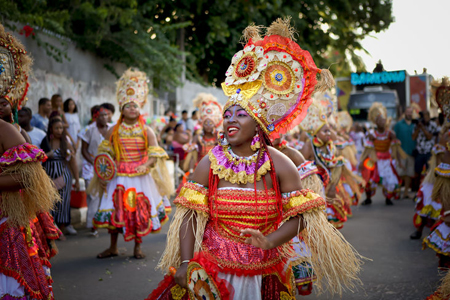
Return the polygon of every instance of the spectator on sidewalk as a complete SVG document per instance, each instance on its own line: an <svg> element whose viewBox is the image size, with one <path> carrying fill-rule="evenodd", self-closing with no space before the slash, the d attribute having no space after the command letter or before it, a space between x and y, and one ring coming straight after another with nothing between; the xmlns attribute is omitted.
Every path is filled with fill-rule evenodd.
<svg viewBox="0 0 450 300"><path fill-rule="evenodd" d="M191 134L192 133L195 131L196 127L201 127L198 124L198 115L197 110L194 110L191 115L191 118L187 120L187 129L185 130L191 130Z"/></svg>
<svg viewBox="0 0 450 300"><path fill-rule="evenodd" d="M76 145L75 149L79 149L79 141L77 137L79 132L81 128L80 120L79 118L77 105L73 99L69 98L64 102L63 107L64 113L69 126L67 129L67 132L75 143Z"/></svg>
<svg viewBox="0 0 450 300"><path fill-rule="evenodd" d="M41 98L38 103L38 113L33 115L30 125L46 132L48 127L49 119L49 117L52 111L52 108L50 99L46 98Z"/></svg>
<svg viewBox="0 0 450 300"><path fill-rule="evenodd" d="M403 198L409 198L408 194L411 186L412 178L414 178L415 174L414 166L415 162L413 155L413 152L416 147L416 143L413 138L414 128L415 126L412 121L413 109L409 106L405 111L403 119L396 123L394 127L394 131L397 137L401 143L401 147L407 155L406 159L401 159L401 164L395 164L397 165L396 169L398 174L402 179L404 183L404 188Z"/></svg>
<svg viewBox="0 0 450 300"><path fill-rule="evenodd" d="M31 109L27 107L23 107L18 113L18 121L21 128L26 131L31 140L32 144L38 147L40 147L41 143L43 139L46 135L46 132L36 127L31 126L30 124L32 117L32 113Z"/></svg>
<svg viewBox="0 0 450 300"><path fill-rule="evenodd" d="M436 142L436 138L439 132L436 123L430 120L430 112L426 110L422 112L422 116L419 120L417 124L413 133L412 137L416 142L416 148L415 165L414 167L416 175L420 176L423 170L424 166L428 169L428 162L431 157L431 151Z"/></svg>
<svg viewBox="0 0 450 300"><path fill-rule="evenodd" d="M63 108L63 103L62 96L58 94L54 94L51 98L51 102L52 110L51 114L55 115L57 113L61 118L63 122L63 126L66 130L69 126L69 125L65 116Z"/></svg>
<svg viewBox="0 0 450 300"><path fill-rule="evenodd" d="M94 159L97 154L97 150L100 144L104 139L111 125L108 124L108 113L106 109L100 106L95 106L91 111L94 122L88 126L86 132L80 136L82 143L82 154L83 158L82 175L88 187L94 175ZM93 219L98 209L100 203L100 199L98 194L89 193L87 196L87 203L88 207L87 212L86 227L91 229L90 235L96 237L99 235L93 224Z"/></svg>
<svg viewBox="0 0 450 300"><path fill-rule="evenodd" d="M53 180L58 191L61 197L62 201L57 203L55 209L52 213L55 222L63 233L74 235L78 233L71 224L71 218L70 207L72 183L72 178L75 178L75 189L79 191L79 176L78 169L75 158L75 152L72 146L67 142L66 133L63 127L63 123L60 115L50 119L49 125L46 137L42 140L41 147L45 152L49 159L42 164L48 176ZM59 239L64 240L64 234Z"/></svg>
<svg viewBox="0 0 450 300"><path fill-rule="evenodd" d="M189 128L188 120L189 122L188 114L187 110L183 110L182 112L182 116L180 121L179 122L182 126L182 130L185 131L190 130L192 133L192 128Z"/></svg>
<svg viewBox="0 0 450 300"><path fill-rule="evenodd" d="M113 104L106 102L99 105L102 107L107 110L106 111L108 116L108 122L110 125L114 125L116 123L113 120L113 116L115 112L115 108Z"/></svg>

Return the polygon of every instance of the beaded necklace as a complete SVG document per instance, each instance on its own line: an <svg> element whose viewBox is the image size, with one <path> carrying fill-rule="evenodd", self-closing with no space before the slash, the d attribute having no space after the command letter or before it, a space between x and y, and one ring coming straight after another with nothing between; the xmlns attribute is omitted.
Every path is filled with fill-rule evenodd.
<svg viewBox="0 0 450 300"><path fill-rule="evenodd" d="M247 157L243 157L236 155L228 145L217 145L208 153L211 164L211 168L214 175L218 175L219 179L223 179L234 184L241 184L254 183L255 174L256 172L256 181L260 181L262 177L271 169L269 156L264 149L260 149L252 155ZM262 151L260 159L257 163L259 151Z"/></svg>

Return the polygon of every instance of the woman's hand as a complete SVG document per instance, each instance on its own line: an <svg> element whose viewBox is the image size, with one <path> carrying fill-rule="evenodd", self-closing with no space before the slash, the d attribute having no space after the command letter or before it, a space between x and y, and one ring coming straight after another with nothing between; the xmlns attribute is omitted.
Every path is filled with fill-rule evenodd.
<svg viewBox="0 0 450 300"><path fill-rule="evenodd" d="M336 197L336 188L330 188L329 192L328 190L326 197L327 195L327 198L335 199Z"/></svg>
<svg viewBox="0 0 450 300"><path fill-rule="evenodd" d="M155 166L157 159L154 157L152 157L148 160L147 165L149 168L153 168Z"/></svg>
<svg viewBox="0 0 450 300"><path fill-rule="evenodd" d="M107 182L103 180L99 179L100 186L102 190L106 192Z"/></svg>
<svg viewBox="0 0 450 300"><path fill-rule="evenodd" d="M53 158L54 154L54 150L52 150L46 153L46 154L48 158Z"/></svg>
<svg viewBox="0 0 450 300"><path fill-rule="evenodd" d="M80 187L79 180L76 180L75 183L75 190L78 191L80 190Z"/></svg>
<svg viewBox="0 0 450 300"><path fill-rule="evenodd" d="M137 173L146 173L148 171L148 167L144 165L141 165L137 167L136 170Z"/></svg>
<svg viewBox="0 0 450 300"><path fill-rule="evenodd" d="M246 244L250 244L256 247L260 248L264 250L272 249L273 247L272 243L258 230L256 230L248 228L248 229L241 230L241 236L247 235L251 235L245 241Z"/></svg>
<svg viewBox="0 0 450 300"><path fill-rule="evenodd" d="M180 266L177 270L176 275L175 273L174 278L175 282L183 288L187 289L188 288L187 283L187 271L188 263L184 263L180 265Z"/></svg>

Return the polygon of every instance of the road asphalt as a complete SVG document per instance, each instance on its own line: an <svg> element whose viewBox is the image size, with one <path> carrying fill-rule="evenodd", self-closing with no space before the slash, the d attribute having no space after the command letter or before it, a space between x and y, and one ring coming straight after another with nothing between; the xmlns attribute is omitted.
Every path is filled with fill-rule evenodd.
<svg viewBox="0 0 450 300"><path fill-rule="evenodd" d="M316 300L334 299L355 300L363 299L378 300L422 300L434 292L441 277L437 269L438 259L430 248L422 252L421 240L410 240L409 236L414 230L412 219L414 212L414 204L412 200L396 200L394 206L386 206L379 190L373 204L368 207L363 206L353 207L353 217L346 222L342 231L347 240L364 256L371 259L365 262L360 277L364 285L353 292L348 291L341 296L332 297L325 293L318 295L315 289L312 295L304 297L297 296L297 299ZM125 243L121 237L119 241L119 257L99 259L95 256L109 246L109 236L105 230L101 230L98 238L88 237L88 230L80 228L77 236L68 236L66 241L56 241L60 253L51 260L55 300L123 300L144 300L154 288L155 289L163 276L155 267L164 249L169 223L157 234L151 234L143 239L142 250L148 256L142 260L133 259L133 243Z"/></svg>

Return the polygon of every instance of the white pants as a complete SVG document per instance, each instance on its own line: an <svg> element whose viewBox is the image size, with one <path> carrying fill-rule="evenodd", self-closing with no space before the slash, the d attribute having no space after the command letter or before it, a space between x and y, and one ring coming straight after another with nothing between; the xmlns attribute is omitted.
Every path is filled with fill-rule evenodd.
<svg viewBox="0 0 450 300"><path fill-rule="evenodd" d="M100 199L98 193L97 195L87 194L87 208L86 227L89 228L93 228L93 221L94 217L98 210L100 203ZM86 187L88 187L90 182L90 180L85 180L86 182Z"/></svg>

